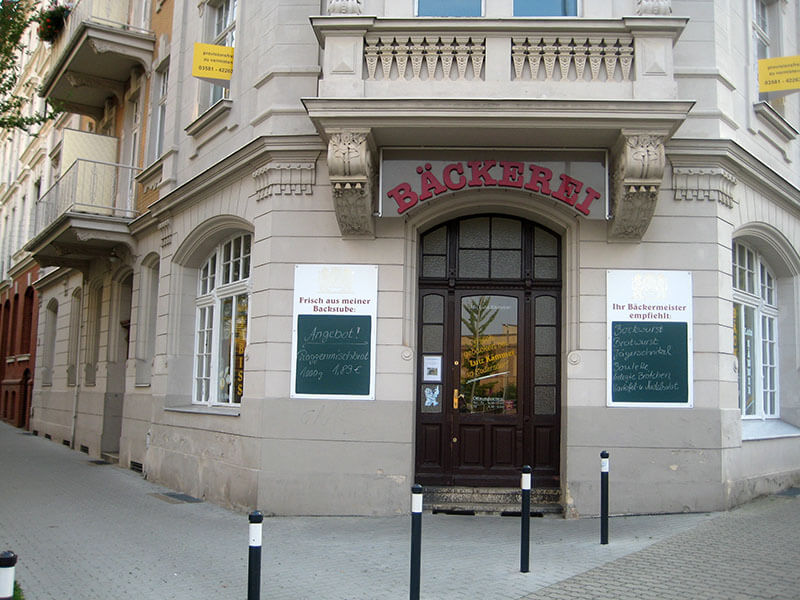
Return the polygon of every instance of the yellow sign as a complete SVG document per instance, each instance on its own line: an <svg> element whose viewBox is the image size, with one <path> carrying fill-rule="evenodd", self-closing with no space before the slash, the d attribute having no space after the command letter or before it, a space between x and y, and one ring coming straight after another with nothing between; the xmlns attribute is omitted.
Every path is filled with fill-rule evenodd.
<svg viewBox="0 0 800 600"><path fill-rule="evenodd" d="M192 70L192 76L221 86L228 87L232 74L233 66L234 48L225 46L201 43L195 43Z"/></svg>
<svg viewBox="0 0 800 600"><path fill-rule="evenodd" d="M780 57L758 60L759 93L800 89L800 56L788 56L786 57Z"/></svg>

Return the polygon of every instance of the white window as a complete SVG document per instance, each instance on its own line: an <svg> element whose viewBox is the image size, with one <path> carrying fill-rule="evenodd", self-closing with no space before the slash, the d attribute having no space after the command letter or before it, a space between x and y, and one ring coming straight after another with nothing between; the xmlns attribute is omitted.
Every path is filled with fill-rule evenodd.
<svg viewBox="0 0 800 600"><path fill-rule="evenodd" d="M226 405L240 404L244 386L244 358L247 340L251 243L251 234L243 234L228 240L217 247L200 268L198 282L198 295L196 301L196 329L193 402L203 404Z"/></svg>
<svg viewBox="0 0 800 600"><path fill-rule="evenodd" d="M149 385L151 381L153 359L155 355L158 311L157 311L159 287L159 264L157 256L151 256L142 265L139 281L139 302L136 353L136 385Z"/></svg>
<svg viewBox="0 0 800 600"><path fill-rule="evenodd" d="M52 385L55 355L56 333L58 317L58 303L55 298L50 300L46 308L44 323L44 335L42 351L42 364L41 377L42 385L48 386Z"/></svg>
<svg viewBox="0 0 800 600"><path fill-rule="evenodd" d="M164 68L157 72L158 82L158 95L156 99L156 109L154 117L154 142L152 148L152 160L155 161L162 155L164 145L167 104L167 98L169 71L168 63Z"/></svg>
<svg viewBox="0 0 800 600"><path fill-rule="evenodd" d="M217 45L235 47L236 0L220 0L216 2L209 2L208 8L211 9L209 43ZM218 101L229 96L229 88L217 85L209 85L209 95L207 107L213 106Z"/></svg>
<svg viewBox="0 0 800 600"><path fill-rule="evenodd" d="M514 16L522 17L527 16L577 16L577 0L514 0Z"/></svg>
<svg viewBox="0 0 800 600"><path fill-rule="evenodd" d="M733 246L733 283L734 295L733 312L734 352L737 362L739 385L739 403L743 418L779 418L778 375L778 341L777 336L778 312L775 279L768 266L757 252L744 244L736 242Z"/></svg>
<svg viewBox="0 0 800 600"><path fill-rule="evenodd" d="M482 16L482 0L418 0L417 11L417 16L448 17L478 17Z"/></svg>

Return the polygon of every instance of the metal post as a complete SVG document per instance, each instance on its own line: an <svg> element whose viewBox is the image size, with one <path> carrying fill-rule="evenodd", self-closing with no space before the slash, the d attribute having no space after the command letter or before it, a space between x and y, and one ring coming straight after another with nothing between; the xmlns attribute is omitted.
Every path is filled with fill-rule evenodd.
<svg viewBox="0 0 800 600"><path fill-rule="evenodd" d="M411 547L410 580L410 587L409 596L410 600L419 600L420 596L420 575L421 553L421 532L422 518L423 496L423 487L419 484L415 484L411 489L412 493L411 510L412 514Z"/></svg>
<svg viewBox="0 0 800 600"><path fill-rule="evenodd" d="M530 519L531 497L531 477L532 470L529 465L525 465L522 469L521 483L522 497L521 522L520 572L525 573L529 572Z"/></svg>
<svg viewBox="0 0 800 600"><path fill-rule="evenodd" d="M600 543L604 545L608 544L609 488L609 453L605 451L600 452L601 462L601 539Z"/></svg>
<svg viewBox="0 0 800 600"><path fill-rule="evenodd" d="M249 551L248 574L248 589L247 600L260 600L261 559L262 531L263 514L257 510L249 514Z"/></svg>
<svg viewBox="0 0 800 600"><path fill-rule="evenodd" d="M17 555L11 551L5 551L0 554L0 600L12 600L14 593L15 567L17 560Z"/></svg>

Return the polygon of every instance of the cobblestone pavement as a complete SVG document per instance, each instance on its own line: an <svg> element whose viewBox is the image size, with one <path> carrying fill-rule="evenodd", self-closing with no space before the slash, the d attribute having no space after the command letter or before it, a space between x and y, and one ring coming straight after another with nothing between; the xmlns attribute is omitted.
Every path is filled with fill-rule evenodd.
<svg viewBox="0 0 800 600"><path fill-rule="evenodd" d="M609 546L600 546L598 520L534 519L531 526L531 573L519 573L519 520L514 518L423 515L421 599L426 600L612 599L800 598L800 499L788 496L772 496L727 513L628 517L611 519ZM248 517L205 502L183 502L165 495L172 491L147 481L141 475L114 466L94 464L86 455L0 423L0 550L13 550L20 558L15 572L28 600L165 600L244 599L247 593ZM262 599L394 600L408 598L410 517L380 518L334 517L280 517L265 519L263 528Z"/></svg>

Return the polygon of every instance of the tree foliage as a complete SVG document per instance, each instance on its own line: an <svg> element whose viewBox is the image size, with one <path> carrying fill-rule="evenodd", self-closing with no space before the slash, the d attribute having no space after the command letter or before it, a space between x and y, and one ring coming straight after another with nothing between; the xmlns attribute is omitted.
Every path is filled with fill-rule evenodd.
<svg viewBox="0 0 800 600"><path fill-rule="evenodd" d="M22 36L28 27L36 18L34 0L0 0L0 129L20 129L29 132L31 127L41 124L52 118L54 114L34 112L30 114L23 114L23 109L27 102L32 102L32 98L16 93L20 74L20 55L27 50L22 42Z"/></svg>

